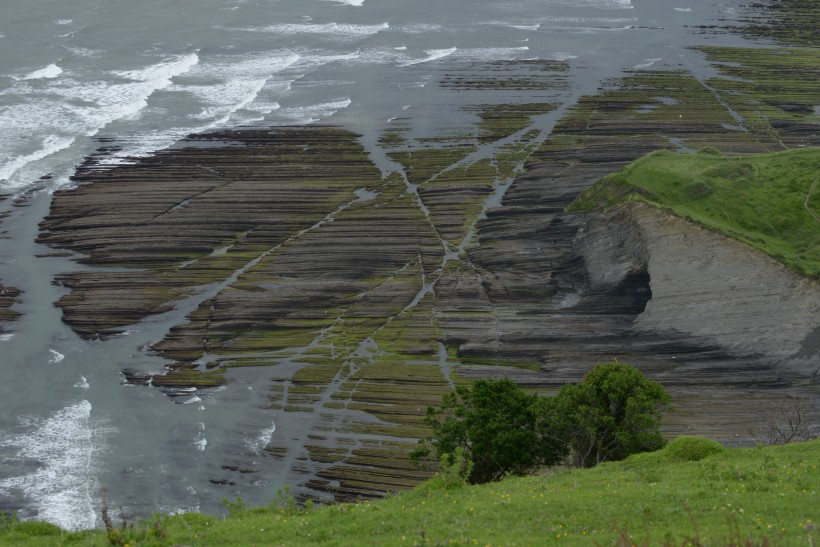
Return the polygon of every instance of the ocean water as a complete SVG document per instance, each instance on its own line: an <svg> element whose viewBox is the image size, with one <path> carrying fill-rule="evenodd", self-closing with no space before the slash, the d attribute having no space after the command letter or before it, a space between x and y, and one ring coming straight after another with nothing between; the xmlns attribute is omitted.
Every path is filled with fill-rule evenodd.
<svg viewBox="0 0 820 547"><path fill-rule="evenodd" d="M27 207L13 208L10 200L1 203L0 281L26 290L19 309L25 315L0 337L0 510L17 510L23 518L41 518L75 530L99 525L99 487L107 485L112 503L136 514L193 510L217 511L226 492L254 503L270 502L277 488L295 480L261 451L277 430L276 417L262 409L267 373L256 370L237 371L227 387L205 392L179 392L172 398L158 391L122 385L121 368L160 372L164 362L142 350L184 319L186 306L147 320L111 340L83 341L62 323L54 303L65 290L52 284L55 274L81 267L60 257L42 257L49 251L35 243L38 223L48 211L50 191L65 186L77 165L103 145L110 150L100 161L114 166L171 146L187 134L225 127L336 123L358 132L375 162L385 158L377 139L396 117L411 118L415 132L438 133L454 123L460 94L443 94L435 82L448 70L494 60L548 59L569 61L568 86L541 97L560 106L538 123L545 139L553 122L582 95L594 93L607 80L639 68L682 68L707 76L711 70L689 45L739 43L739 37L698 31L698 26L732 23L744 14L743 0L415 0L180 0L176 1L4 0L0 9L0 194L30 193ZM226 491L211 484L209 471L231 459L259 470L254 480Z"/></svg>

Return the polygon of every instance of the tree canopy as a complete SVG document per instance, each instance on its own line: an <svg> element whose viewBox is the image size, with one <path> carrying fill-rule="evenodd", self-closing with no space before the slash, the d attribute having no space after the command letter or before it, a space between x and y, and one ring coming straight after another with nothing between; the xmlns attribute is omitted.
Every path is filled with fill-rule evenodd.
<svg viewBox="0 0 820 547"><path fill-rule="evenodd" d="M449 463L458 448L462 448L472 464L469 480L475 484L498 479L506 473L521 474L538 465L553 465L565 457L564 447L560 445L551 446L536 432L537 416L537 396L524 393L515 383L507 379L477 380L472 386L460 386L443 397L440 410L428 406L425 422L432 427L434 435L411 455L415 460L429 456L429 444L434 448L438 457Z"/></svg>
<svg viewBox="0 0 820 547"><path fill-rule="evenodd" d="M646 379L640 371L629 365L615 361L609 363L596 365L580 383L564 385L555 398L539 400L540 428L552 436L563 440L571 451L573 462L577 467L591 467L608 460L618 460L639 452L653 451L663 447L666 443L658 430L663 412L669 405L670 397L660 383Z"/></svg>
<svg viewBox="0 0 820 547"><path fill-rule="evenodd" d="M495 480L508 473L521 474L537 466L551 466L565 461L569 455L573 464L580 467L591 467L604 461L622 459L633 453L657 450L666 444L659 431L662 414L671 400L661 384L648 380L634 367L616 361L595 366L580 383L564 385L556 397L541 397L526 393L508 379L479 380L470 386L460 386L443 397L440 409L428 407L425 421L434 431L410 456L417 461L429 457L431 446L444 465L452 464L458 449L471 461L469 481L478 483Z"/></svg>

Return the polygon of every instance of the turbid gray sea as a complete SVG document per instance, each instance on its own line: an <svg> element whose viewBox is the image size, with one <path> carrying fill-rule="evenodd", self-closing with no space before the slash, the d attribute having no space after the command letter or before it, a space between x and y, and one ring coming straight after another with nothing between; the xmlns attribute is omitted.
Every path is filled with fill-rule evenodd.
<svg viewBox="0 0 820 547"><path fill-rule="evenodd" d="M214 390L181 392L175 397L122 383L121 369L161 372L163 361L142 350L183 320L191 305L180 301L175 310L147 320L108 340L84 341L63 324L55 302L65 290L51 283L56 274L81 267L35 243L39 222L48 211L51 190L71 184L69 178L85 157L106 146L100 163L113 165L169 147L185 135L217 128L333 123L356 131L372 159L387 172L391 167L377 139L396 117L409 118L415 134L440 133L458 122L458 94L443 95L434 82L446 69L480 61L538 59L569 61L568 85L543 96L559 108L537 120L544 139L557 118L582 95L595 93L602 83L629 70L647 68L685 68L698 76L710 74L701 54L685 48L698 44L738 44L740 37L701 28L733 23L747 15L742 0L415 0L182 0L178 1L4 0L0 6L0 194L28 195L20 208L10 198L0 203L0 280L25 292L16 308L23 315L0 338L0 509L78 529L98 526L99 488L107 484L113 505L134 514L196 510L218 512L224 490L210 483L206 465L234 461L257 468L259 480L238 493L251 504L268 502L291 477L261 451L276 433L276 415L262 409L267 372L250 368L233 372L230 383Z"/></svg>

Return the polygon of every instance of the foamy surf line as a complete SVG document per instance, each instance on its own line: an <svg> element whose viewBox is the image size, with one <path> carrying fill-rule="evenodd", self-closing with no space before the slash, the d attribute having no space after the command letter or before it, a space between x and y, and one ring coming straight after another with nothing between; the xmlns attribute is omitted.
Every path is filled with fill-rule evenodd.
<svg viewBox="0 0 820 547"><path fill-rule="evenodd" d="M79 135L93 137L109 124L117 120L135 117L148 106L148 100L152 94L171 85L174 78L188 71L200 61L197 52L168 58L143 68L109 72L122 83L103 80L81 82L70 78L60 78L48 87L45 94L40 93L26 81L19 81L11 91L12 95L25 97L26 101L6 109L0 123L0 149L13 149L15 142L28 142L31 147L35 138L43 138L39 148L33 151L0 159L0 178L5 186L14 188L26 185L33 179L53 171L44 167L44 172L32 172L28 167L72 146ZM86 104L77 106L77 100Z"/></svg>
<svg viewBox="0 0 820 547"><path fill-rule="evenodd" d="M17 171L30 164L39 161L71 146L75 142L75 137L62 137L54 135L49 135L43 139L40 149L30 154L13 157L5 164L0 167L0 181L5 180L11 180L13 176Z"/></svg>
<svg viewBox="0 0 820 547"><path fill-rule="evenodd" d="M250 438L245 440L246 447L254 454L261 454L264 449L270 442L276 430L276 426L275 422L272 422L270 427L263 429L256 437Z"/></svg>
<svg viewBox="0 0 820 547"><path fill-rule="evenodd" d="M19 435L1 436L0 447L17 449L17 460L22 462L35 461L39 463L39 467L35 472L0 480L0 494L9 496L12 491L21 491L28 505L20 512L23 518L44 520L69 530L76 530L94 528L97 520L94 502L98 489L97 474L99 457L106 448L105 437L113 431L91 418L92 406L86 399L52 413L48 418L29 418L23 422L31 427L31 431Z"/></svg>
<svg viewBox="0 0 820 547"><path fill-rule="evenodd" d="M346 98L335 101L311 105L297 107L281 108L276 114L286 119L286 123L309 124L331 116L340 110L348 107L352 102L350 98Z"/></svg>
<svg viewBox="0 0 820 547"><path fill-rule="evenodd" d="M251 27L236 29L251 32L268 32L283 35L292 35L303 34L324 35L340 37L359 37L377 34L378 32L389 30L391 26L387 22L379 24L348 24L334 23L317 24L307 23L278 24L261 27Z"/></svg>
<svg viewBox="0 0 820 547"><path fill-rule="evenodd" d="M204 132L234 123L234 117L240 110L247 109L255 113L268 114L280 108L277 102L257 102L259 95L267 88L278 86L288 88L292 80L271 80L278 74L304 60L301 55L285 50L278 56L255 57L237 62L232 58L218 58L195 65L166 89L170 91L189 94L204 103L201 112L188 116L193 120L205 120L207 123L180 127L170 127L157 132L144 132L132 135L128 142L119 143L122 149L98 160L98 165L109 166L133 163L139 158L148 156L171 146L189 134ZM185 80L189 77L198 80L213 80L209 85L188 84Z"/></svg>
<svg viewBox="0 0 820 547"><path fill-rule="evenodd" d="M451 47L453 48L425 50L427 57L419 59L410 60L400 63L400 66L410 66L418 64L430 62L442 59L455 53L459 49L456 47Z"/></svg>
<svg viewBox="0 0 820 547"><path fill-rule="evenodd" d="M48 79L52 79L57 77L63 73L63 69L59 67L55 62L46 67L32 72L20 78L22 80Z"/></svg>

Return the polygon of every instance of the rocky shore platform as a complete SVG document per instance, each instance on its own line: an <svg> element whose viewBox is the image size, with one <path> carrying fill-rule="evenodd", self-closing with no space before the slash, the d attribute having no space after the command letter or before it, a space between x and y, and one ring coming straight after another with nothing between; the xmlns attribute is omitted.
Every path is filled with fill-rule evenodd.
<svg viewBox="0 0 820 547"><path fill-rule="evenodd" d="M354 133L342 127L317 126L230 130L194 135L170 149L126 165L103 167L91 157L74 176L76 187L56 192L39 240L57 250L80 253L92 269L64 274L57 281L71 289L59 302L66 323L85 338L107 337L183 301L196 302L195 310L151 349L168 360L167 374L148 377L126 372L130 382L163 386L208 388L230 381L235 367L267 367L270 372L268 409L282 415L267 453L301 475L300 496L342 500L378 496L412 486L430 474L411 465L407 454L423 434L423 412L457 383L476 378L506 376L542 394L579 379L594 363L616 359L631 363L670 389L677 409L663 425L670 436L689 431L731 444L754 443L774 403L793 393L810 398L816 422L820 363L820 285L740 243L644 205L607 213L570 213L565 210L582 189L646 153L661 147L685 152L711 145L727 155L820 144L815 101L820 94L817 49L775 46L750 50L710 47L699 50L720 74L705 81L684 70L634 71L568 107L547 138L535 122L559 106L531 99L469 106L476 121L458 134L416 136L412 120L397 120L378 145L397 168L385 175ZM504 64L450 71L437 84L447 92L517 91ZM539 91L565 86L563 63L526 63L515 70L532 73ZM217 485L247 479L227 466L214 474Z"/></svg>
<svg viewBox="0 0 820 547"><path fill-rule="evenodd" d="M20 313L12 309L12 306L18 302L18 297L22 294L20 290L14 287L8 287L0 283L0 332L3 332L3 323L12 321L18 318Z"/></svg>

